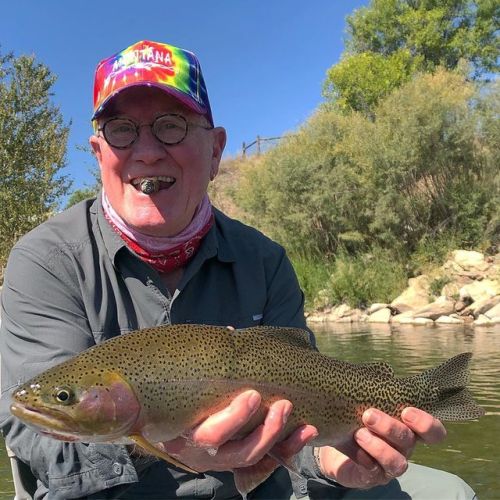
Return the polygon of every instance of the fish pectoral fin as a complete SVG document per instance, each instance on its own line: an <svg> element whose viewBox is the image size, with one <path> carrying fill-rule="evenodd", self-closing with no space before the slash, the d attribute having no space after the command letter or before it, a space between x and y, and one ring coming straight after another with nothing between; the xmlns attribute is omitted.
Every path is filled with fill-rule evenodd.
<svg viewBox="0 0 500 500"><path fill-rule="evenodd" d="M291 473L300 478L302 478L302 476L298 470L297 459L297 455L293 455L292 457L285 458L276 452L271 451L267 454L277 462L284 467Z"/></svg>
<svg viewBox="0 0 500 500"><path fill-rule="evenodd" d="M249 492L253 490L271 476L271 475L279 464L285 467L292 473L302 477L298 472L294 457L285 459L277 453L269 453L265 457L256 464L252 466L248 467L233 469L234 480L237 489L244 499L246 499Z"/></svg>
<svg viewBox="0 0 500 500"><path fill-rule="evenodd" d="M162 459L175 466L182 469L187 472L198 474L199 472L191 468L179 461L172 457L163 450L159 448L139 434L134 434L128 436L131 440L144 450L157 457Z"/></svg>
<svg viewBox="0 0 500 500"><path fill-rule="evenodd" d="M236 488L243 498L246 499L249 492L253 490L270 476L276 468L276 462L270 456L266 456L256 464L252 466L241 468L233 469L234 480Z"/></svg>

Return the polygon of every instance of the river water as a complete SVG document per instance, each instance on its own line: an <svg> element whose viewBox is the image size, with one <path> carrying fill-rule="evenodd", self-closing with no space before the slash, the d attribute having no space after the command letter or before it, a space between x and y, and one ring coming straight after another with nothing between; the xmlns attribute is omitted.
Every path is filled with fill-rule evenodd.
<svg viewBox="0 0 500 500"><path fill-rule="evenodd" d="M435 326L429 327L403 325L399 326L355 324L347 325L313 326L320 350L337 358L355 362L384 361L392 364L397 375L410 375L431 367L458 353L469 351L473 353L470 388L476 399L486 410L486 415L478 421L462 423L447 423L448 436L444 444L429 446L419 445L412 458L415 462L455 473L467 481L475 490L481 500L500 499L500 330L500 326L471 328L459 326ZM13 498L13 485L8 461L2 441L0 448L0 499Z"/></svg>
<svg viewBox="0 0 500 500"><path fill-rule="evenodd" d="M440 445L426 446L420 443L411 459L417 463L449 471L465 479L473 488L481 499L500 499L500 326L470 328L459 326L434 326L428 327L404 325L399 326L358 324L354 326L313 328L317 336L319 349L325 353L344 360L360 362L375 361L387 361L393 366L397 375L413 374L436 365L454 355L467 351L473 353L470 388L477 402L486 409L486 415L478 421L459 423L446 423L448 438Z"/></svg>

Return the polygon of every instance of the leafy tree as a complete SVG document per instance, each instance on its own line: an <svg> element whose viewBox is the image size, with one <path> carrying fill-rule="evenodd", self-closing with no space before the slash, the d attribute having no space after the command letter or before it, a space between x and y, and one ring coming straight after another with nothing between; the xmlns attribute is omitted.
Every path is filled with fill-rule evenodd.
<svg viewBox="0 0 500 500"><path fill-rule="evenodd" d="M91 184L87 184L82 188L74 190L69 197L65 207L66 209L70 207L83 200L96 197L101 187L101 182L100 171L98 166L94 160L94 163L89 170L94 180ZM77 149L84 151L88 153L95 159L92 152L88 146L77 146Z"/></svg>
<svg viewBox="0 0 500 500"><path fill-rule="evenodd" d="M405 49L414 57L421 56L427 69L432 70L438 66L443 66L448 69L456 68L460 60L464 59L472 64L474 77L499 70L498 51L499 47L498 30L500 15L500 4L494 0L372 0L371 5L356 10L352 15L347 17L348 32L347 51L352 54L371 52L387 56Z"/></svg>
<svg viewBox="0 0 500 500"><path fill-rule="evenodd" d="M68 200L65 208L68 208L84 200L95 197L97 192L95 188L89 187L86 187L73 191Z"/></svg>
<svg viewBox="0 0 500 500"><path fill-rule="evenodd" d="M64 123L59 109L50 102L51 90L56 78L45 65L35 62L34 56L22 56L15 58L12 54L0 55L0 207L0 269L4 266L8 254L12 246L20 236L45 220L57 208L58 202L69 190L71 183L61 172L65 165L66 146L69 129Z"/></svg>
<svg viewBox="0 0 500 500"><path fill-rule="evenodd" d="M373 52L365 52L357 54L346 55L339 63L331 67L327 72L327 77L324 84L324 94L326 98L332 100L341 111L345 112L351 110L359 111L369 115L375 104L383 97L410 79L413 74L421 67L422 57L413 57L405 48L387 56Z"/></svg>
<svg viewBox="0 0 500 500"><path fill-rule="evenodd" d="M329 69L324 84L324 95L342 111L355 110L372 117L374 107L380 99L409 80L418 72L431 72L440 67L471 75L475 78L491 76L491 72L498 71L500 3L489 0L372 0L371 5L357 10L347 18L348 36L345 52L341 61Z"/></svg>

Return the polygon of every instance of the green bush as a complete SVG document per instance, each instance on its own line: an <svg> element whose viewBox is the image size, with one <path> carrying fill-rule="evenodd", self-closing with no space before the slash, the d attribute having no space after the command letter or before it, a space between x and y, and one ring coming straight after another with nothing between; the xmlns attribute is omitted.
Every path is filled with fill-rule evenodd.
<svg viewBox="0 0 500 500"><path fill-rule="evenodd" d="M500 109L500 85L471 83L459 72L438 70L433 74L419 75L381 100L375 107L371 119L358 112L340 113L335 106L324 105L293 135L286 138L274 149L259 157L247 160L241 170L241 177L235 190L235 201L247 220L279 241L294 255L299 255L296 264L309 306L346 302L354 306L366 305L374 301L390 301L405 287L407 278L441 265L450 251L458 248L487 250L500 243L500 127L498 116ZM324 276L320 268L325 261L334 264L331 278L321 287Z"/></svg>
<svg viewBox="0 0 500 500"><path fill-rule="evenodd" d="M318 305L316 301L321 291L325 289L329 281L331 273L333 269L333 262L316 257L311 257L304 255L297 254L289 256L293 265L301 287L305 296L305 307L307 311L316 308Z"/></svg>
<svg viewBox="0 0 500 500"><path fill-rule="evenodd" d="M236 190L236 201L250 217L249 221L270 234L293 252L333 257L341 246L352 254L361 253L374 246L392 249L401 254L412 255L423 241L444 233L455 235L459 247L478 246L485 238L494 241L500 227L498 155L499 128L495 121L498 116L499 89L493 86L486 92L465 79L460 73L440 70L433 74L423 74L391 93L375 107L373 121L358 113L341 114L332 106L321 107L296 134L283 140L279 146L264 155L243 173L243 178Z"/></svg>
<svg viewBox="0 0 500 500"><path fill-rule="evenodd" d="M371 252L353 256L342 252L337 256L331 276L327 285L327 292L332 304L346 303L352 307L364 307L375 302L389 302L403 291L407 283L407 275L405 265L393 252L379 248L374 248Z"/></svg>
<svg viewBox="0 0 500 500"><path fill-rule="evenodd" d="M345 117L328 108L321 108L296 134L285 139L274 149L265 154L248 169L243 170L242 179L236 192L236 201L248 215L248 220L273 236L294 253L321 255L332 255L344 235L352 235L357 232L363 240L363 229L367 224L362 182L363 176L358 166L349 163L345 154L338 148L348 130L346 121L358 122L357 117Z"/></svg>
<svg viewBox="0 0 500 500"><path fill-rule="evenodd" d="M414 275L425 274L431 270L442 265L446 261L452 250L456 250L457 248L461 248L460 241L460 237L451 232L447 231L439 234L430 234L425 236L418 244L414 252L410 255L408 259L411 264L410 274Z"/></svg>
<svg viewBox="0 0 500 500"><path fill-rule="evenodd" d="M453 280L448 276L442 276L431 281L429 289L430 293L433 297L439 297L444 286L451 282Z"/></svg>

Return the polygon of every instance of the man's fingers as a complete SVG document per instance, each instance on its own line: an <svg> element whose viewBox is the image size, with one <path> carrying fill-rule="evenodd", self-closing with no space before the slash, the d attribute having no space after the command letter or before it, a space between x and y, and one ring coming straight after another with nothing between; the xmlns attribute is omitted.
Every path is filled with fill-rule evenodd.
<svg viewBox="0 0 500 500"><path fill-rule="evenodd" d="M416 443L416 435L407 425L392 417L376 409L371 408L362 415L363 422L368 429L382 438L388 443L395 447L397 450L407 458L411 455Z"/></svg>
<svg viewBox="0 0 500 500"><path fill-rule="evenodd" d="M386 476L389 478L397 477L404 473L408 467L407 457L383 439L366 428L360 428L355 434L355 440L364 450L376 460Z"/></svg>
<svg viewBox="0 0 500 500"><path fill-rule="evenodd" d="M323 472L326 476L336 480L340 484L348 488L365 489L389 482L389 480L382 469L378 464L374 463L368 468L361 466L337 449L329 447L322 447L320 454L321 465Z"/></svg>
<svg viewBox="0 0 500 500"><path fill-rule="evenodd" d="M237 441L231 441L220 447L217 454L217 458L222 458L227 455L231 457L234 462L234 467L245 467L254 464L263 458L267 453L274 446L285 426L288 418L292 410L292 404L288 401L282 400L276 402L271 406L263 424L259 426L247 436L241 440Z"/></svg>
<svg viewBox="0 0 500 500"><path fill-rule="evenodd" d="M360 450L350 444L341 451L333 448L323 447L320 451L320 458L322 470L326 475L334 478L342 485L353 488L367 488L387 483L394 478L401 476L407 470L408 460L419 437L427 443L435 443L444 439L446 432L441 422L424 411L413 408L406 408L403 412L401 421L388 415L377 409L372 408L364 412L362 419L365 426L357 430L354 435L354 441L359 446Z"/></svg>
<svg viewBox="0 0 500 500"><path fill-rule="evenodd" d="M271 405L263 423L257 427L245 437L241 439L232 440L233 436L247 423L259 406L261 400L259 394L255 391L247 391L239 396L226 408L208 418L194 430L190 437L190 447L185 438L180 438L165 444L167 451L186 464L199 471L212 470L225 470L252 466L262 460L277 443L281 437L292 408L291 402L284 400L277 401ZM299 451L308 441L317 435L317 430L311 426L304 426L295 431L290 436L283 444L282 456L286 457L287 452L292 455ZM274 461L268 464L273 465Z"/></svg>
<svg viewBox="0 0 500 500"><path fill-rule="evenodd" d="M336 446L337 447L334 448L360 466L368 470L374 469L378 464L375 459L359 446L354 439L348 441Z"/></svg>
<svg viewBox="0 0 500 500"><path fill-rule="evenodd" d="M431 415L423 411L416 408L408 407L403 410L401 418L405 424L413 430L418 436L421 439L428 444L433 444L438 443L445 439L446 435L446 429L442 423Z"/></svg>
<svg viewBox="0 0 500 500"><path fill-rule="evenodd" d="M232 401L228 407L208 417L204 422L194 429L190 437L195 446L210 448L217 448L226 442L244 426L259 407L261 400L261 396L257 391L249 390L239 395Z"/></svg>

